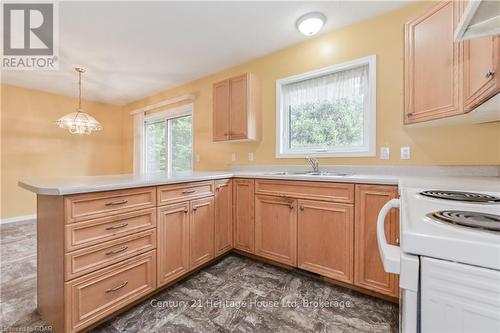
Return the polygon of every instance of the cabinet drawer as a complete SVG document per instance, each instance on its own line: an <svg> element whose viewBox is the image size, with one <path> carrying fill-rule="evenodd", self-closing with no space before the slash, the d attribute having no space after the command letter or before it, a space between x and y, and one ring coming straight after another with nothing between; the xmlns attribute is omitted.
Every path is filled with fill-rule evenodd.
<svg viewBox="0 0 500 333"><path fill-rule="evenodd" d="M164 205L182 201L195 199L213 195L214 193L214 181L206 181L204 182L200 182L179 184L171 185L159 186L157 189L158 205Z"/></svg>
<svg viewBox="0 0 500 333"><path fill-rule="evenodd" d="M65 331L72 332L79 331L105 317L115 311L153 291L156 287L156 251L152 251L133 258L65 283L65 310L66 316Z"/></svg>
<svg viewBox="0 0 500 333"><path fill-rule="evenodd" d="M143 231L151 228L156 227L156 209L152 208L135 212L122 214L110 217L75 223L65 225L65 251L68 252L88 246L99 244L103 242L119 238L137 232Z"/></svg>
<svg viewBox="0 0 500 333"><path fill-rule="evenodd" d="M90 247L85 248L69 253L65 255L65 279L66 281L126 259L138 254L156 249L156 229L151 229L146 231L127 236L111 241Z"/></svg>
<svg viewBox="0 0 500 333"><path fill-rule="evenodd" d="M156 202L156 194L155 187L146 187L148 188L129 189L125 190L111 191L83 194L66 196L64 200L65 217L66 223L68 223L95 218L103 217L115 214L137 210L147 208L154 207Z"/></svg>
<svg viewBox="0 0 500 333"><path fill-rule="evenodd" d="M327 201L346 203L354 203L354 185L345 183L316 182L312 181L287 181L265 180L255 180L255 193L259 194L279 196L308 199Z"/></svg>

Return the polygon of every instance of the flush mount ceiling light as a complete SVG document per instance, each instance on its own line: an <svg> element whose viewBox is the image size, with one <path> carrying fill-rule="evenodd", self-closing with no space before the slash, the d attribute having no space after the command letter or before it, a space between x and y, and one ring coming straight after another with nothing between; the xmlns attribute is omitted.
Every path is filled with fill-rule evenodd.
<svg viewBox="0 0 500 333"><path fill-rule="evenodd" d="M77 110L60 118L55 123L61 128L69 130L73 134L89 134L93 131L98 131L103 129L102 125L93 117L83 111L81 104L81 77L83 72L84 74L85 69L76 67L75 70L78 74L79 78L79 101Z"/></svg>
<svg viewBox="0 0 500 333"><path fill-rule="evenodd" d="M296 25L298 30L306 36L310 36L314 35L320 31L326 21L326 17L322 13L316 12L312 12L314 13L309 13L302 16L298 19Z"/></svg>

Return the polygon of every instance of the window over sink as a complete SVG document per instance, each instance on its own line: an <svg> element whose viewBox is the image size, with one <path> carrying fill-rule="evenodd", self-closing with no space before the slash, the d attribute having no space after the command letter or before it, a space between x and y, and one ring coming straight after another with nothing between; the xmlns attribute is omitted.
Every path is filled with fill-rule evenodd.
<svg viewBox="0 0 500 333"><path fill-rule="evenodd" d="M376 56L372 55L367 57L282 79L276 81L277 115L276 142L276 158L290 158L311 156L320 157L342 157L375 156L376 124Z"/></svg>

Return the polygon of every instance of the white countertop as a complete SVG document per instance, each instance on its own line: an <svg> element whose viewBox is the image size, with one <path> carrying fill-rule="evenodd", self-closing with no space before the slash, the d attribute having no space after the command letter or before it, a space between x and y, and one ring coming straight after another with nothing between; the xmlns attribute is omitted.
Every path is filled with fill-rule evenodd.
<svg viewBox="0 0 500 333"><path fill-rule="evenodd" d="M391 175L371 174L350 174L346 176L325 175L317 176L312 175L284 174L274 171L214 171L212 172L187 172L172 174L161 173L137 175L129 174L101 176L33 178L19 181L19 186L37 194L50 195L64 195L150 186L188 182L229 178L234 177L268 179L297 180L374 184L399 185L400 189L404 187L412 187L442 189L457 189L475 191L500 192L500 177L478 177L464 176L456 177L436 176L432 177L424 176Z"/></svg>

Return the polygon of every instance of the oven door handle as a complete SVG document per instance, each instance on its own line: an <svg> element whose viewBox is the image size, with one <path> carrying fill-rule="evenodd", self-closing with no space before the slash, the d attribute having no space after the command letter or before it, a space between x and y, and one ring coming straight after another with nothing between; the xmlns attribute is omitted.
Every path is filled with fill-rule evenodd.
<svg viewBox="0 0 500 333"><path fill-rule="evenodd" d="M392 208L400 208L400 199L392 199L383 206L378 215L377 222L377 239L378 247L381 258L383 265L385 271L389 273L400 274L400 269L401 251L399 246L392 245L388 244L385 235L385 219L387 215Z"/></svg>

